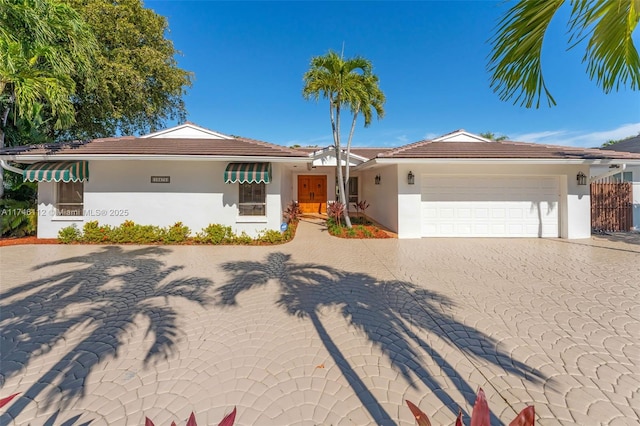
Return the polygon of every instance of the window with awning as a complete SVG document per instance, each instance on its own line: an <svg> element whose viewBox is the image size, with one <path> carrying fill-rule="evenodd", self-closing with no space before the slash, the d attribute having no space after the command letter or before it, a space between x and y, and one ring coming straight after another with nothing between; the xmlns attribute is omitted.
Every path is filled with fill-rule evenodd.
<svg viewBox="0 0 640 426"><path fill-rule="evenodd" d="M24 181L36 182L83 182L88 181L89 176L88 161L74 161L72 162L42 162L29 165L23 172L23 177Z"/></svg>
<svg viewBox="0 0 640 426"><path fill-rule="evenodd" d="M225 183L263 183L267 184L271 182L271 178L272 174L271 169L271 163L229 163L225 170L224 177Z"/></svg>

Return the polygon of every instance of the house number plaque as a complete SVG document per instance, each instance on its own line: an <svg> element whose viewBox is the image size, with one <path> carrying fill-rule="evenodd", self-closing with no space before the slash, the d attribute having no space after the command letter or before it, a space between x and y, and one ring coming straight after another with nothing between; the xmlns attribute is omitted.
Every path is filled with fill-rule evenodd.
<svg viewBox="0 0 640 426"><path fill-rule="evenodd" d="M170 176L151 176L151 183L170 183Z"/></svg>

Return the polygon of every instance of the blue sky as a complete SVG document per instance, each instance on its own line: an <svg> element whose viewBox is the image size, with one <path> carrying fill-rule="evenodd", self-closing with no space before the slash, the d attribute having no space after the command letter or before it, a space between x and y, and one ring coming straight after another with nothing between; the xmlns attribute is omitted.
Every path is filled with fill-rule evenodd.
<svg viewBox="0 0 640 426"><path fill-rule="evenodd" d="M170 31L167 35L182 54L178 59L179 66L195 73L194 85L185 97L189 121L214 130L289 146L294 144L327 146L332 143L327 101L312 102L302 99L303 76L312 57L324 54L330 49L344 52L345 57L362 56L371 61L387 99L385 117L365 129L360 122L352 141L355 146L396 146L437 136L462 128L473 133L489 131L520 141L590 147L640 133L640 93L625 89L605 95L588 77L582 59L584 52L582 45L568 51L567 23L569 15L567 4L553 20L545 40L542 70L558 106L528 109L499 100L489 86L490 76L486 68L490 47L487 41L509 4L491 1L356 2L280 2L156 1L145 0L145 5L168 19ZM640 46L639 30L633 36L636 47Z"/></svg>

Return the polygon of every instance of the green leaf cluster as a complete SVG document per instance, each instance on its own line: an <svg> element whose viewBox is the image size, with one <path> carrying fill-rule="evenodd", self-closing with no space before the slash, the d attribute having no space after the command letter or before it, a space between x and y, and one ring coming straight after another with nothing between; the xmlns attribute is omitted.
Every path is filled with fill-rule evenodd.
<svg viewBox="0 0 640 426"><path fill-rule="evenodd" d="M495 35L488 41L493 45L488 67L492 77L491 86L502 100L510 100L527 108L538 107L543 99L550 107L556 104L543 76L541 59L544 38L550 23L564 4L570 4L571 9L568 27L570 49L586 42L584 60L588 76L606 93L628 85L632 91L640 89L640 57L633 41L632 35L640 19L640 1L634 0L520 0L508 10L496 26Z"/></svg>
<svg viewBox="0 0 640 426"><path fill-rule="evenodd" d="M77 10L92 29L99 46L94 66L94 85L78 84L74 105L76 113L76 124L66 131L68 135L76 138L113 136L118 131L124 134L145 133L161 129L167 120L183 121L186 117L186 109L182 98L192 83L192 73L179 68L175 58L179 53L171 41L165 37L169 31L167 19L144 7L142 0L121 0L117 2L106 0L67 0L69 4Z"/></svg>

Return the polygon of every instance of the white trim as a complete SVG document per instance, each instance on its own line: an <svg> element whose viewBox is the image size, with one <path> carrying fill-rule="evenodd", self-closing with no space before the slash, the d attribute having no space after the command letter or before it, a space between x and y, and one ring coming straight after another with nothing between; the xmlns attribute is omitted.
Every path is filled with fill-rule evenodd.
<svg viewBox="0 0 640 426"><path fill-rule="evenodd" d="M233 137L201 127L192 123L185 123L171 128L165 129L148 134L140 136L140 138L154 138L180 130L187 128L195 130L209 135L219 139L233 139Z"/></svg>
<svg viewBox="0 0 640 426"><path fill-rule="evenodd" d="M242 216L238 215L236 218L236 222L239 223L266 223L269 221L268 220L267 216Z"/></svg>

